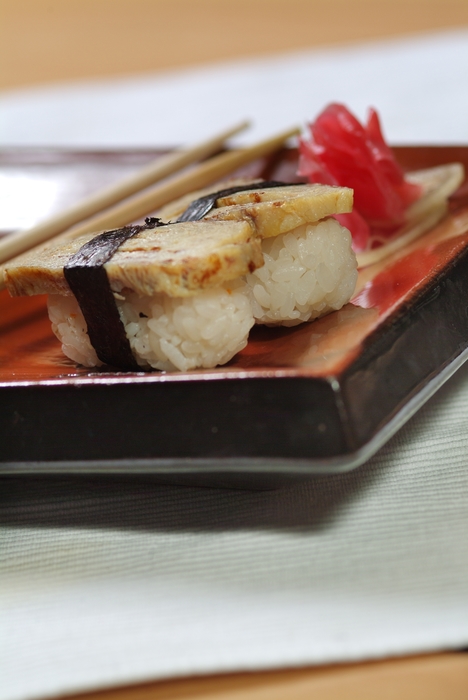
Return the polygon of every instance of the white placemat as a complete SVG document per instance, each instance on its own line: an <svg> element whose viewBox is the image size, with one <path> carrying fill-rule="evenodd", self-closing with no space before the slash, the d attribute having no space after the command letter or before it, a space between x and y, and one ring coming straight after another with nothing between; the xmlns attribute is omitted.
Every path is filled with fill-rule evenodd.
<svg viewBox="0 0 468 700"><path fill-rule="evenodd" d="M301 485L264 494L159 486L144 480L72 479L8 477L1 480L0 700L27 700L116 684L193 673L292 666L461 648L468 643L468 369L463 368L378 455L363 467L347 475L317 478ZM312 116L330 99L344 100L360 113L371 103L381 110L388 135L393 141L468 142L468 98L461 86L468 84L468 31L397 42L291 56L165 76L5 95L0 101L4 144L145 145L190 141L247 115L259 121L252 138ZM228 88L235 83L240 89L234 100ZM195 109L189 97L199 96Z"/></svg>
<svg viewBox="0 0 468 700"><path fill-rule="evenodd" d="M463 368L377 456L364 467L345 475L317 478L292 488L256 493L158 486L145 481L130 481L3 478L2 482L2 633L0 698L7 700L44 697L63 692L182 674L277 667L355 660L455 648L468 644L468 368Z"/></svg>

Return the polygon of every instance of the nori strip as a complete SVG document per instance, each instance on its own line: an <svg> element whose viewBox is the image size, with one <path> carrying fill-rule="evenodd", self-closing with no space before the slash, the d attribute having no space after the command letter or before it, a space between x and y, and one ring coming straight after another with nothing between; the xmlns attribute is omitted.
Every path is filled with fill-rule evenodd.
<svg viewBox="0 0 468 700"><path fill-rule="evenodd" d="M104 266L112 257L122 243L144 230L163 225L159 219L148 218L144 225L127 226L102 233L84 244L68 261L64 269L64 275L79 304L86 322L89 338L100 360L104 363L128 371L143 371L134 358L109 282Z"/></svg>
<svg viewBox="0 0 468 700"><path fill-rule="evenodd" d="M188 221L194 221L202 219L206 214L214 208L218 199L227 196L243 191L288 186L291 184L304 184L302 183L288 183L277 181L266 181L262 182L252 183L245 185L240 185L225 189L212 193L206 195L194 200L177 220L176 223Z"/></svg>

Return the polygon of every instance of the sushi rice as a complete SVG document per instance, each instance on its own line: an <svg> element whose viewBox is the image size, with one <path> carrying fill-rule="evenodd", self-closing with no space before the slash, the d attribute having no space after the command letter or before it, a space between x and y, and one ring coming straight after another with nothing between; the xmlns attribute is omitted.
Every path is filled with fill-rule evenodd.
<svg viewBox="0 0 468 700"><path fill-rule="evenodd" d="M264 265L246 277L246 292L250 299L256 322L262 324L291 326L314 319L339 308L348 302L355 288L357 279L357 263L351 248L351 234L332 217L315 224L303 225L289 232L263 241L262 246Z"/></svg>
<svg viewBox="0 0 468 700"><path fill-rule="evenodd" d="M305 225L262 242L264 265L245 277L218 287L204 290L193 296L174 298L162 293L147 298L127 289L120 292L117 304L134 355L140 367L171 371L185 371L199 367L209 368L226 363L247 344L249 332L254 323L291 326L310 320L342 307L351 298L357 279L356 259L351 247L351 235L335 219L329 218L314 224ZM62 343L63 352L74 361L87 367L100 366L100 362L86 332L86 323L76 300L73 296L50 295L48 305L53 331Z"/></svg>
<svg viewBox="0 0 468 700"><path fill-rule="evenodd" d="M199 367L209 368L225 363L246 346L250 329L255 324L249 300L243 292L221 287L205 290L195 296L183 298L172 298L163 293L150 297L128 292L123 300L116 301L134 355L140 367L171 371L176 370L185 371ZM74 296L49 295L48 306L53 331L62 343L62 351L72 360L87 367L102 365L87 335L85 319Z"/></svg>

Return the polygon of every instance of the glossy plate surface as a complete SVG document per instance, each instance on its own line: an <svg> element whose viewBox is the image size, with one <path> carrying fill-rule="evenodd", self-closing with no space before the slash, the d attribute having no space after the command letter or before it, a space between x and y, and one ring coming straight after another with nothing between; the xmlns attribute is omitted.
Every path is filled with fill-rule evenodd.
<svg viewBox="0 0 468 700"><path fill-rule="evenodd" d="M286 329L254 328L246 348L225 367L187 373L124 373L78 368L65 358L50 328L43 297L11 299L5 291L0 296L0 472L144 472L169 476L171 480L205 476L212 485L233 484L238 474L246 486L255 473L266 486L273 475L288 476L340 471L357 466L374 453L455 370L468 356L468 189L466 182L451 200L449 216L434 229L392 257L361 271L354 300L340 311L312 323ZM98 185L108 183L155 156L155 151L109 153L11 150L0 154L0 174L15 205L0 215L0 229L5 232L22 225L31 225L37 218L78 199ZM407 170L456 161L463 162L468 171L468 148L406 147L395 150ZM247 174L287 180L294 177L296 152L286 150L278 156L250 166ZM30 192L42 192L40 213Z"/></svg>

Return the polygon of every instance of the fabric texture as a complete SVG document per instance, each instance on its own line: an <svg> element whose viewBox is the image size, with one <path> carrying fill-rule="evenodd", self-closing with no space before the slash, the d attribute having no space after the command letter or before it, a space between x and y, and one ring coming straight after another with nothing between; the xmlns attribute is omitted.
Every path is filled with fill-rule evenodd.
<svg viewBox="0 0 468 700"><path fill-rule="evenodd" d="M9 700L42 697L62 692L181 674L347 661L462 647L468 644L468 467L468 370L465 366L368 464L348 474L315 478L289 488L266 492L227 491L155 485L149 479L3 477L2 482L2 678L0 697Z"/></svg>
<svg viewBox="0 0 468 700"><path fill-rule="evenodd" d="M30 700L83 690L185 674L319 664L466 647L468 641L468 371L464 366L381 451L364 466L348 474L318 477L276 491L254 492L163 486L148 478L3 476L0 493L0 700ZM311 116L330 99L343 100L360 109L372 103L380 109L392 141L468 142L468 95L459 86L468 84L468 33L461 33L282 58L202 72L109 83L101 95L102 85L8 94L0 100L6 143L130 145L170 142L193 140L206 133L206 114L192 113L188 125L171 112L176 102L190 97L194 79L209 92L221 75L240 83L251 74L241 105L214 105L209 124L222 126L242 117L264 115L254 137ZM102 106L102 115L117 102L145 93L146 105L172 93L167 113L153 113L151 132L146 107L105 131L100 117L89 123L70 118L75 99ZM299 109L279 104L277 113L269 111L279 69L288 96L296 98ZM427 61L443 61L432 78L443 88L443 99L428 88ZM304 97L304 75L313 76L326 62L329 79L309 84L309 98ZM366 72L352 88L346 81L352 62L366 64ZM263 90L265 105L257 94L250 112L246 106L247 95Z"/></svg>

